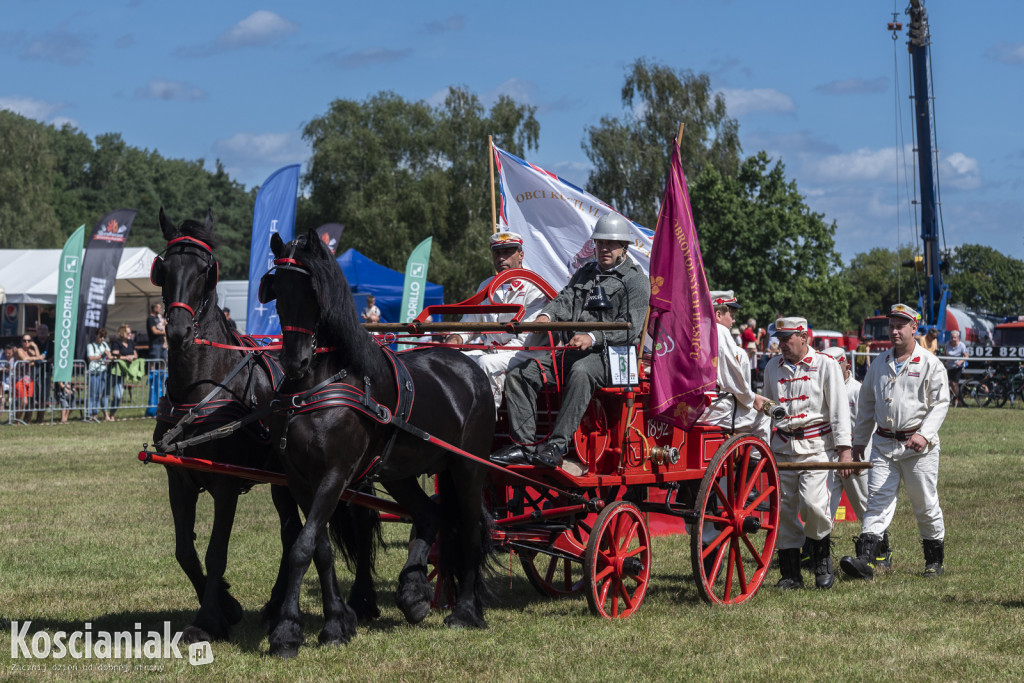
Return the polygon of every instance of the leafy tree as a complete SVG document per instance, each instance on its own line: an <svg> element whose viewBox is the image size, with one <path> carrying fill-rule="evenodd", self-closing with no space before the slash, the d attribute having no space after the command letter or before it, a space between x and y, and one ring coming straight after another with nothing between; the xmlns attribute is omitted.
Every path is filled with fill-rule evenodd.
<svg viewBox="0 0 1024 683"><path fill-rule="evenodd" d="M1019 315L1024 312L1024 262L1004 254L988 246L965 244L953 249L949 257L949 274L947 278L953 300L963 303L968 309L999 316Z"/></svg>
<svg viewBox="0 0 1024 683"><path fill-rule="evenodd" d="M536 147L539 130L534 107L518 105L506 97L499 98L487 115L477 96L461 88L451 88L443 104L434 108L423 102L409 102L391 92L381 92L362 102L335 100L326 113L307 124L303 134L314 150L304 180L309 197L300 204L298 224L310 228L332 220L346 224L345 244L394 269L403 271L409 252L428 235L434 237L429 278L445 286L447 300L467 297L490 272L486 241L491 230L487 135L494 135L495 143L517 154Z"/></svg>
<svg viewBox="0 0 1024 683"><path fill-rule="evenodd" d="M47 126L7 111L0 111L0 244L5 248L33 248L49 246L54 241L60 239L60 227L51 202L52 189L57 182L56 159L50 144L50 130Z"/></svg>
<svg viewBox="0 0 1024 683"><path fill-rule="evenodd" d="M844 272L844 279L851 288L850 315L852 326L857 328L864 318L888 311L893 304L902 302L914 305L923 280L919 273L902 266L904 262L912 260L914 253L912 246L904 246L895 251L879 247L873 248L867 252L856 254Z"/></svg>
<svg viewBox="0 0 1024 683"><path fill-rule="evenodd" d="M778 315L803 315L816 327L845 329L848 324L849 296L850 289L841 276L841 262L834 248L835 224L827 225L822 214L811 212L793 181L786 181L784 165L780 161L769 167L771 161L763 151L743 161L737 176L722 175L717 168L708 166L691 185L691 203L704 258L705 271L712 289L734 289L743 304L743 315L771 321Z"/></svg>
<svg viewBox="0 0 1024 683"><path fill-rule="evenodd" d="M651 228L655 226L662 194L669 167L668 145L677 134L680 122L686 125L681 145L681 158L688 177L696 178L708 167L715 167L722 176L734 176L739 169L741 148L738 136L738 122L728 116L723 96L712 92L709 75L676 70L639 59L628 70L621 94L623 105L627 111L623 118L603 117L599 125L587 129L583 148L594 167L588 179L587 190L634 220Z"/></svg>

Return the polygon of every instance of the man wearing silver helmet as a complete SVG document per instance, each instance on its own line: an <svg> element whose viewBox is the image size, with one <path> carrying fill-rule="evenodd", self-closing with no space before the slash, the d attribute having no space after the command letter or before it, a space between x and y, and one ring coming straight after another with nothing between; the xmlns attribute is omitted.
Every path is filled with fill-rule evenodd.
<svg viewBox="0 0 1024 683"><path fill-rule="evenodd" d="M617 213L609 213L598 220L593 233L596 260L581 267L556 297L543 308L535 322L602 322L623 321L631 323L630 330L575 332L567 344L568 348L511 369L506 378L505 391L513 446L502 449L492 456L493 461L504 464L527 463L547 467L558 467L567 453L569 442L578 426L596 389L607 384L609 371L604 351L609 346L638 345L650 297L650 281L643 271L626 253L633 238L629 222ZM563 387L561 408L548 438L538 448L536 430L536 400L541 387L554 383L557 370Z"/></svg>

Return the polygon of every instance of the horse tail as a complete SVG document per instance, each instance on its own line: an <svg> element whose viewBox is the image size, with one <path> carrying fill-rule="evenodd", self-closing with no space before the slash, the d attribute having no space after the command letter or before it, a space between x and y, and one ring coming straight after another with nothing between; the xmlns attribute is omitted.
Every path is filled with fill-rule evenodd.
<svg viewBox="0 0 1024 683"><path fill-rule="evenodd" d="M378 550L385 548L385 543L383 538L381 517L378 511L361 505L351 504L341 501L338 505L330 520L329 528L330 536L349 570L353 570L353 564L358 569L361 563L371 571L375 572L376 561ZM361 492L373 494L373 484L363 488Z"/></svg>
<svg viewBox="0 0 1024 683"><path fill-rule="evenodd" d="M458 593L458 581L468 563L476 565L474 593L479 599L490 603L495 596L486 579L496 573L497 565L492 531L494 526L481 496L479 514L475 516L462 514L459 505L459 499L467 495L465 482L457 488L451 469L438 474L439 499L441 512L441 522L438 538L440 548L439 559L440 576L449 584L447 594ZM478 525L479 542L475 548L466 548L459 534L467 525ZM482 490L482 481L474 487ZM478 604L477 609L482 611L482 605Z"/></svg>

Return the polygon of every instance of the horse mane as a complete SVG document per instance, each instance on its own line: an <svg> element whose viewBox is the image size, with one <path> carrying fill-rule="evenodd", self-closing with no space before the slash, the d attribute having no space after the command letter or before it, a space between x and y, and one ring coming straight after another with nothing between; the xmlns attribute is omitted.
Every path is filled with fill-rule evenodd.
<svg viewBox="0 0 1024 683"><path fill-rule="evenodd" d="M212 227L208 228L205 223L191 219L185 219L177 231L183 236L191 237L203 242L209 246L211 250L216 249L219 244Z"/></svg>
<svg viewBox="0 0 1024 683"><path fill-rule="evenodd" d="M297 251L312 252L316 250L320 253L299 257L305 267L309 270L312 286L320 302L321 317L318 329L318 345L339 348L336 352L344 357L347 365L356 371L376 379L391 374L381 349L358 321L356 309L351 289L338 263L319 239L310 240L304 235L296 239Z"/></svg>

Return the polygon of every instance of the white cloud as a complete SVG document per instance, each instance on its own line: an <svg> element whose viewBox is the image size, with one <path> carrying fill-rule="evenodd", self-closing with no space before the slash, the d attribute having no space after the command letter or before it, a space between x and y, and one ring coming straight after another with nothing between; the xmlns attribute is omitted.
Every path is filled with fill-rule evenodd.
<svg viewBox="0 0 1024 683"><path fill-rule="evenodd" d="M188 83L158 79L152 79L144 86L135 89L135 97L142 99L151 99L190 102L201 101L207 99L207 93L203 90Z"/></svg>
<svg viewBox="0 0 1024 683"><path fill-rule="evenodd" d="M981 183L980 165L978 161L958 152L956 152L940 159L940 176L943 186L950 186L959 190L971 190L979 188Z"/></svg>
<svg viewBox="0 0 1024 683"><path fill-rule="evenodd" d="M200 57L207 56L245 47L265 47L281 41L288 35L296 33L299 29L299 25L289 21L274 13L266 10L259 10L229 28L210 43L197 46L182 48L177 51L181 56Z"/></svg>
<svg viewBox="0 0 1024 683"><path fill-rule="evenodd" d="M50 118L53 114L66 106L65 103L51 103L28 97L21 97L16 96L12 97L0 98L0 109L12 111L25 117L37 120L44 121Z"/></svg>
<svg viewBox="0 0 1024 683"><path fill-rule="evenodd" d="M876 150L865 148L859 149L851 153L829 155L817 160L808 161L806 165L810 176L821 182L844 182L893 180L896 176L898 159L897 148L891 147ZM906 153L912 152L908 146Z"/></svg>
<svg viewBox="0 0 1024 683"><path fill-rule="evenodd" d="M227 164L264 163L284 164L304 161L310 156L310 150L297 131L280 133L256 133L244 132L238 133L229 138L216 141L213 146L213 150L219 158Z"/></svg>
<svg viewBox="0 0 1024 683"><path fill-rule="evenodd" d="M733 117L754 112L787 113L795 111L796 105L789 96L777 90L768 88L747 90L741 89L723 89L719 91L725 98L729 114Z"/></svg>
<svg viewBox="0 0 1024 683"><path fill-rule="evenodd" d="M56 30L48 32L30 40L21 54L21 59L46 61L67 66L73 66L82 62L88 57L91 47L92 39L85 34L75 33L69 30L66 23L62 23Z"/></svg>
<svg viewBox="0 0 1024 683"><path fill-rule="evenodd" d="M992 60L1007 64L1016 65L1020 65L1024 64L1024 43L1020 42L1002 42L992 46L986 50L985 55Z"/></svg>

